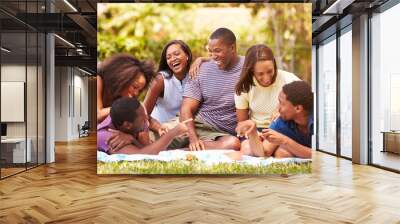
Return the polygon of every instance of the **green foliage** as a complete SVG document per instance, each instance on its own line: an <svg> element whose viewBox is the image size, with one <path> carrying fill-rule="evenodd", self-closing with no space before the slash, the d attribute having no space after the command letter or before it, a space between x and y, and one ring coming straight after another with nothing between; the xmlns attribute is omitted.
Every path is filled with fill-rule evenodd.
<svg viewBox="0 0 400 224"><path fill-rule="evenodd" d="M139 161L106 162L97 162L97 173L100 174L251 174L255 175L276 174L288 174L311 173L311 162L307 163L299 163L301 164L293 163L286 164L278 163L274 163L268 166L259 166L247 165L239 163L221 163L211 166L206 165L199 160L195 159L190 161L184 160L180 160L168 162L147 160Z"/></svg>
<svg viewBox="0 0 400 224"><path fill-rule="evenodd" d="M129 53L140 59L150 59L157 63L159 61L162 49L167 42L174 39L180 39L186 42L191 48L194 58L208 55L205 48L209 36L217 23L224 24L233 30L238 38L238 53L244 55L246 51L251 45L263 43L269 46L273 49L278 62L278 67L293 72L303 79L310 81L311 73L311 4L277 4L213 3L183 4L152 3L148 4L115 4L101 4L98 17L98 60L100 61L109 56L116 53ZM230 10L241 9L242 15L231 18L233 16L218 17L218 10L214 9ZM215 17L217 21L211 22L210 18ZM199 25L199 21L208 24ZM197 14L201 11L207 13Z"/></svg>
<svg viewBox="0 0 400 224"><path fill-rule="evenodd" d="M116 53L128 53L140 59L150 59L158 62L164 45L169 41L176 38L177 33L187 28L185 23L180 22L188 19L183 18L184 14L178 12L191 8L189 4L108 4L106 9L98 18L98 60L102 60L107 57ZM194 46L199 45L195 41Z"/></svg>

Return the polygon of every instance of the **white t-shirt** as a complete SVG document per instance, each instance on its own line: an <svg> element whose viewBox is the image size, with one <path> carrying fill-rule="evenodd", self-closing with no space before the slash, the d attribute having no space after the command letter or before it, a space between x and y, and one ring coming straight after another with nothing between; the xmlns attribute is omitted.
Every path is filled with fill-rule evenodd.
<svg viewBox="0 0 400 224"><path fill-rule="evenodd" d="M239 95L235 94L235 105L237 109L249 109L249 113L250 119L256 122L258 128L268 128L271 122L272 116L275 111L277 112L279 104L278 97L281 90L284 85L293 81L301 80L298 77L291 73L282 70L278 70L276 79L274 83L267 87L262 87L253 76L253 80L256 86L251 86L248 93L243 93L243 92Z"/></svg>

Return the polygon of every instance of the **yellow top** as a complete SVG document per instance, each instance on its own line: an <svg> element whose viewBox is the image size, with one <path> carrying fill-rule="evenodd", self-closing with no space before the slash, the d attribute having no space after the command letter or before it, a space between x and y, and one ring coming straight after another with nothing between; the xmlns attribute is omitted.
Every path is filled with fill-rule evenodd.
<svg viewBox="0 0 400 224"><path fill-rule="evenodd" d="M235 105L237 109L249 109L249 115L250 119L256 122L258 128L268 128L271 122L272 116L275 111L278 111L279 102L278 97L281 90L284 85L293 81L301 80L292 73L287 72L282 70L278 70L277 76L275 82L271 85L267 87L261 86L253 76L253 80L256 86L251 86L248 93L244 93L242 92L239 97L236 93L235 96Z"/></svg>

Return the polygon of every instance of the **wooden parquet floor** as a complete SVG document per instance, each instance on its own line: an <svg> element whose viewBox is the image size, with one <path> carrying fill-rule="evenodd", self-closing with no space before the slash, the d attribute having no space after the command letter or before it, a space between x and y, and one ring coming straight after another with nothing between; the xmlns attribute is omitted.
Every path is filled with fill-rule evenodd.
<svg viewBox="0 0 400 224"><path fill-rule="evenodd" d="M0 181L0 223L211 223L374 223L400 223L400 175L368 166L353 165L351 162L318 152L314 152L313 175L296 175L287 177L275 176L230 176L226 177L212 176L97 176L96 171L96 159L95 138L94 136L66 144L56 144L56 163L39 167L21 174Z"/></svg>
<svg viewBox="0 0 400 224"><path fill-rule="evenodd" d="M19 168L20 167L16 168L12 168L14 167L9 168L9 167L6 168L2 167L1 169L1 173L2 177L6 177L14 174L20 172L25 171L25 167L21 168L23 167Z"/></svg>

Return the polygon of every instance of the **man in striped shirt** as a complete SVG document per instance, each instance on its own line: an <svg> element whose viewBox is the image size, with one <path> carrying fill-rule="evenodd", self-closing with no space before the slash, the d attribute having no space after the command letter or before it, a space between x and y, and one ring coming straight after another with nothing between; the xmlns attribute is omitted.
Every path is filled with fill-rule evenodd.
<svg viewBox="0 0 400 224"><path fill-rule="evenodd" d="M197 78L189 80L185 87L180 117L181 121L196 117L193 121L188 123L189 145L190 150L194 151L208 149L240 149L240 140L234 136L237 123L235 105L234 100L235 86L239 79L240 74L244 61L244 57L238 55L236 48L236 38L232 31L226 28L219 28L211 34L208 43L208 49L211 60L207 62L202 63Z"/></svg>

